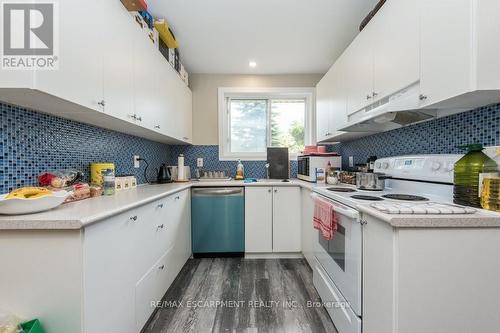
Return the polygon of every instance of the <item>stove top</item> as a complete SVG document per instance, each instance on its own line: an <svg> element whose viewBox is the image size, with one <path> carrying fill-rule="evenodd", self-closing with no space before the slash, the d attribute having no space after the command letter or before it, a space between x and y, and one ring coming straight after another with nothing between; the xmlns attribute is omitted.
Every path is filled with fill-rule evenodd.
<svg viewBox="0 0 500 333"><path fill-rule="evenodd" d="M369 195L352 195L351 198L360 200L373 201L380 201L384 200L383 198Z"/></svg>
<svg viewBox="0 0 500 333"><path fill-rule="evenodd" d="M381 196L384 198L396 200L409 201L427 201L430 199L421 196L408 194L403 194L396 193L392 194L385 194Z"/></svg>
<svg viewBox="0 0 500 333"><path fill-rule="evenodd" d="M326 189L329 190L327 191L338 192L347 193L352 192L356 192L356 190L351 188L341 187L331 187Z"/></svg>

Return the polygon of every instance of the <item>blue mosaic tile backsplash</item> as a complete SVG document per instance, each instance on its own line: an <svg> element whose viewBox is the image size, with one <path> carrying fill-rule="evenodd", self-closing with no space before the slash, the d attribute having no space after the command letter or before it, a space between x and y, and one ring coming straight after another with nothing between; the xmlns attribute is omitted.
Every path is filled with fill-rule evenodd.
<svg viewBox="0 0 500 333"><path fill-rule="evenodd" d="M343 167L348 168L348 156L354 156L354 164L365 163L369 156L386 157L413 154L437 154L464 153L466 151L457 147L461 145L473 143L480 143L484 146L495 146L500 145L500 103L483 107L470 111L457 114L386 132L335 145L329 146L329 150L339 152L343 157Z"/></svg>
<svg viewBox="0 0 500 333"><path fill-rule="evenodd" d="M41 113L4 103L0 103L0 193L4 193L21 186L33 185L37 183L37 175L46 170L63 169L77 169L83 171L87 177L89 173L89 163L94 162L115 162L117 174L132 174L137 177L139 183L144 183L144 164L138 169L133 169L133 155L138 155L145 158L151 166L148 172L148 178L155 179L155 173L154 168L167 161L170 157L168 145L155 142L144 139Z"/></svg>
<svg viewBox="0 0 500 333"><path fill-rule="evenodd" d="M208 170L227 171L230 176L234 177L236 171L237 161L220 161L218 157L219 155L218 145L206 145L184 146L172 145L171 148L171 165L177 165L177 158L180 154L184 154L185 158L185 165L189 165L193 176L196 169L196 159L201 156L204 160L204 169ZM241 161L245 169L245 176L249 178L266 178L265 161ZM297 161L291 161L290 173L292 178L296 178L297 172Z"/></svg>

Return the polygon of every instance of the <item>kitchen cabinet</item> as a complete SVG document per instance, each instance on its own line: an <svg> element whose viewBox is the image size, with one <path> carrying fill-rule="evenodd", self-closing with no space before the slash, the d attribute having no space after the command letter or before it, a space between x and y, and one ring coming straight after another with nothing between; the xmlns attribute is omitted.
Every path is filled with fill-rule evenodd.
<svg viewBox="0 0 500 333"><path fill-rule="evenodd" d="M103 107L99 103L104 99L103 92L103 34L106 30L102 25L106 20L101 1L93 0L82 2L78 0L66 0L58 3L59 9L59 70L41 70L34 72L34 88L49 94L92 110L102 111ZM82 28L82 22L87 22Z"/></svg>
<svg viewBox="0 0 500 333"><path fill-rule="evenodd" d="M273 252L273 196L272 187L246 187L245 192L245 253L268 253Z"/></svg>
<svg viewBox="0 0 500 333"><path fill-rule="evenodd" d="M471 68L473 54L469 51L473 42L472 19L472 2L468 0L445 0L441 1L423 0L420 6L420 24L421 30L420 43L421 83L420 81L421 92L426 98L423 102L423 106L431 105L456 96L470 89L472 76Z"/></svg>
<svg viewBox="0 0 500 333"><path fill-rule="evenodd" d="M273 252L301 252L301 202L300 187L273 187L273 233Z"/></svg>
<svg viewBox="0 0 500 333"><path fill-rule="evenodd" d="M500 11L499 1L451 0L438 1L426 0L388 0L380 10L334 64L317 87L317 141L344 141L364 135L358 132L376 132L388 130L412 123L411 119L391 122L390 116L394 116L395 112L409 110L413 113L415 122L465 111L489 104L500 102L500 47L495 38L495 32L500 32L500 22L492 17L491 13ZM334 114L333 92L339 90L335 80L341 80L340 91L345 88L346 104L346 120L340 127L332 126L328 115ZM343 118L336 116L336 120Z"/></svg>
<svg viewBox="0 0 500 333"><path fill-rule="evenodd" d="M86 333L111 332L135 333L140 331L154 310L150 303L161 299L191 254L190 191L184 190L107 218L80 229L58 230L1 230L0 235L0 250L4 253L16 253L2 259L2 266L12 275L3 275L0 285L0 306L26 318L35 317L40 318L47 332L82 332ZM34 262L34 265L19 265L19 262Z"/></svg>
<svg viewBox="0 0 500 333"><path fill-rule="evenodd" d="M371 42L373 53L373 89L371 103L375 102L393 94L402 89L418 82L420 73L419 58L419 19L418 2L414 0L399 0L395 1L391 1L382 7L371 23L373 32Z"/></svg>
<svg viewBox="0 0 500 333"><path fill-rule="evenodd" d="M260 187L247 187L245 190L245 253L268 253L301 252L301 196L299 187Z"/></svg>
<svg viewBox="0 0 500 333"><path fill-rule="evenodd" d="M500 295L500 289L491 287L497 285L500 274L500 267L493 264L500 254L498 243L500 228L395 228L386 222L365 214L362 219L367 222L363 227L363 332L411 333L424 332L497 332L500 325L500 319L497 315L497 306ZM463 300L467 300L467 306L463 305Z"/></svg>
<svg viewBox="0 0 500 333"><path fill-rule="evenodd" d="M310 267L314 267L315 263L315 259L313 251L313 246L314 242L317 238L318 233L313 227L314 204L314 200L311 196L313 192L309 189L301 188L301 211L302 217L301 222L302 244L302 252L308 263L309 263Z"/></svg>
<svg viewBox="0 0 500 333"><path fill-rule="evenodd" d="M18 71L0 70L0 101L10 103L73 120L165 143L192 143L192 96L190 90L137 23L119 1L92 1L83 3L69 0L59 3L59 18L60 16L58 70L22 70Z"/></svg>

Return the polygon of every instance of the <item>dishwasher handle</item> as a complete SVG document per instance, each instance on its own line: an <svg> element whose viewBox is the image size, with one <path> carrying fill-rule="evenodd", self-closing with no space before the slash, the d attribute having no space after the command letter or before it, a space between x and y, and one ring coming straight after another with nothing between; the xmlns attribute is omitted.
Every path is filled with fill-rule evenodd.
<svg viewBox="0 0 500 333"><path fill-rule="evenodd" d="M196 188L192 189L192 192L193 196L216 196L243 195L244 188L240 187L236 187L238 188Z"/></svg>

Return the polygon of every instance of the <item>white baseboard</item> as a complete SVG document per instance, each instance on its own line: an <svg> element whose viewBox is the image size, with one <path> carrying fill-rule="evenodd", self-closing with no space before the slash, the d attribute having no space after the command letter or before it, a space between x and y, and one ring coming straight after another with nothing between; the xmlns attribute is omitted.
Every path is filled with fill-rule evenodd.
<svg viewBox="0 0 500 333"><path fill-rule="evenodd" d="M294 252L290 253L286 252L288 253L245 253L245 259L300 259L304 258L301 252Z"/></svg>

